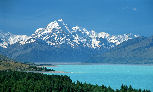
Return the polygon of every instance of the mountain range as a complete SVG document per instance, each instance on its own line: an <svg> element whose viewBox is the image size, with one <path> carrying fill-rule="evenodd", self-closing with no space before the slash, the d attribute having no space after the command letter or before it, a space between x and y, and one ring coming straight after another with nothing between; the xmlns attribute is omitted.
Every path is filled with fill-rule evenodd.
<svg viewBox="0 0 153 92"><path fill-rule="evenodd" d="M83 28L78 26L70 27L66 24L64 22L61 18L52 22L47 25L46 27L42 28L38 28L33 34L29 36L25 35L17 35L7 32L9 33L0 32L0 50L1 54L3 54L13 59L24 62L89 62L87 61L100 62L104 60L99 58L103 57L113 49L119 48L121 45L132 42L131 41L131 40L140 39L141 37L142 36L131 34L132 33L120 35L112 35L108 33L104 32L97 33L93 30L88 31L86 28Z"/></svg>
<svg viewBox="0 0 153 92"><path fill-rule="evenodd" d="M117 63L124 64L153 64L153 36L151 37L140 37L124 42L117 46L104 53L100 55L94 56L96 57L91 57L89 61L93 61L99 63L97 62L102 63L110 63L119 64Z"/></svg>
<svg viewBox="0 0 153 92"><path fill-rule="evenodd" d="M41 40L42 41L43 41L47 44L51 46L55 47L63 45L68 45L73 48L80 46L84 47L93 48L110 48L115 46L123 42L129 40L127 39L132 39L136 37L138 37L138 35L127 34L119 35L111 35L107 33L103 32L97 33L93 30L89 31L87 29L80 27L77 26L70 28L64 23L65 22L61 19L57 20L56 22L56 20L50 23L44 28L38 28L31 36L23 35L15 35L8 32L9 33L5 33L1 32L0 35L1 42L0 45L1 47L6 48L10 45L12 45L18 43L21 45L24 45L30 43L36 43Z"/></svg>

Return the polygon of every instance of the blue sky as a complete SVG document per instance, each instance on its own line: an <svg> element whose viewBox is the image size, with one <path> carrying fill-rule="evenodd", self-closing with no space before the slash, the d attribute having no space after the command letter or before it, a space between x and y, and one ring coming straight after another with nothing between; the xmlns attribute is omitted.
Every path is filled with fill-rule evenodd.
<svg viewBox="0 0 153 92"><path fill-rule="evenodd" d="M118 34L131 33L138 34L146 36L150 36L153 35L153 0L0 0L0 30L6 32L10 32L16 34L25 34L29 35L33 33L37 28L44 27L53 20L61 18L65 21L64 22L70 26L74 26L76 25L87 28L89 30L93 29L97 32L107 32L111 34Z"/></svg>

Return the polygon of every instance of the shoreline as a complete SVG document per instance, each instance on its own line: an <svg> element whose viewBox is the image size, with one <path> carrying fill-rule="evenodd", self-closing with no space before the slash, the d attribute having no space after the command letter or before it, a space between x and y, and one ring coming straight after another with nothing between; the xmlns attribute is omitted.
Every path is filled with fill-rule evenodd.
<svg viewBox="0 0 153 92"><path fill-rule="evenodd" d="M59 67L56 65L144 65L147 66L145 65L149 66L153 66L153 64L132 64L128 63L130 64L126 63L89 63L75 62L35 62L33 63L38 64L39 67L44 67L42 66L47 67ZM40 65L41 64L43 65Z"/></svg>
<svg viewBox="0 0 153 92"><path fill-rule="evenodd" d="M39 66L41 65L37 66L38 67L59 67L56 65L49 65L47 66L48 65L43 66L45 65Z"/></svg>
<svg viewBox="0 0 153 92"><path fill-rule="evenodd" d="M111 64L97 63L80 63L82 64L75 63L71 64L73 63L66 63L68 64L62 63L57 63L59 64L55 64L52 66L48 65L50 66L44 65L46 66L38 66L41 67L58 67L58 65L126 65L129 66L127 65L138 66L153 66L153 64Z"/></svg>
<svg viewBox="0 0 153 92"><path fill-rule="evenodd" d="M39 73L72 73L70 72L58 71L26 71L26 72Z"/></svg>

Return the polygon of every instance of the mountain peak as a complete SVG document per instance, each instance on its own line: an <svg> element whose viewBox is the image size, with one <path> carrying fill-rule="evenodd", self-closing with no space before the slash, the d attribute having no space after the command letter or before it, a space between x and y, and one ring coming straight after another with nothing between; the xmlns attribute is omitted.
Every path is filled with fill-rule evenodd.
<svg viewBox="0 0 153 92"><path fill-rule="evenodd" d="M128 39L132 39L137 37L139 36L131 34L115 35L111 35L105 32L96 33L94 30L88 31L87 29L77 26L75 26L71 28L69 28L67 24L64 23L63 19L59 19L49 23L45 28L38 28L35 32L35 33L30 36L22 35L14 35L10 33L0 33L0 38L1 42L0 46L4 48L7 48L8 45L13 45L11 44L19 43L22 45L29 43L29 44L35 42L39 41L38 42L42 41L49 45L56 47L61 45L64 46L69 46L74 48L75 47L79 47L96 48L110 48L120 44L121 43L128 40Z"/></svg>
<svg viewBox="0 0 153 92"><path fill-rule="evenodd" d="M56 20L52 22L47 25L46 29L49 31L53 30L55 28L56 29L60 29L61 28Z"/></svg>
<svg viewBox="0 0 153 92"><path fill-rule="evenodd" d="M63 22L63 19L58 19L59 22Z"/></svg>

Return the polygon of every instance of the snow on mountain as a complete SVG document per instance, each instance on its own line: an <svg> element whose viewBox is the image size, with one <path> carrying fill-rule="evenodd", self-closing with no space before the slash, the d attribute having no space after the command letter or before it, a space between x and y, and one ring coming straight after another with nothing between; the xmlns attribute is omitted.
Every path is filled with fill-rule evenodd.
<svg viewBox="0 0 153 92"><path fill-rule="evenodd" d="M120 44L121 43L128 40L128 39L132 39L137 37L139 36L131 34L115 35L111 35L107 33L103 32L97 33L93 30L89 31L87 29L77 26L71 28L67 26L62 19L57 20L56 22L56 20L50 23L44 28L40 28L35 31L31 36L21 35L16 35L9 33L0 33L0 46L4 48L6 48L10 45L17 43L18 43L21 45L27 44L30 43L37 42L37 40L45 41L46 43L47 44L56 47L62 45L68 45L73 48L81 46L91 48L99 48L101 47L106 48L110 48Z"/></svg>
<svg viewBox="0 0 153 92"><path fill-rule="evenodd" d="M9 33L6 33L0 32L0 46L4 48L7 48L8 45L10 45L14 44L18 42L22 42L21 43L26 41L30 38L26 35L15 35L8 32Z"/></svg>
<svg viewBox="0 0 153 92"><path fill-rule="evenodd" d="M99 32L101 33L98 33L98 37L101 38L106 39L111 43L115 43L113 44L118 45L125 41L130 40L128 39L132 39L140 36L136 35L134 35L130 33L129 34L117 35L111 35L107 33L103 32Z"/></svg>

